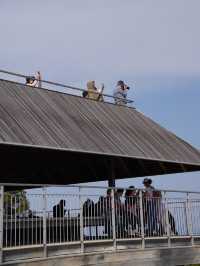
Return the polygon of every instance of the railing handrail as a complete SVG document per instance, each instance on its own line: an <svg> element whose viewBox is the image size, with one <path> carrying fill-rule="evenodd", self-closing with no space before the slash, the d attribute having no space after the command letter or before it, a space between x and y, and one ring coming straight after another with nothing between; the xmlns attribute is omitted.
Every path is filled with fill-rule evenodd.
<svg viewBox="0 0 200 266"><path fill-rule="evenodd" d="M78 253L88 252L88 244L110 242L109 246L114 250L118 249L118 243L122 244L121 241L129 242L138 241L137 248L144 249L149 248L145 244L152 240L163 239L167 248L171 248L171 241L181 241L188 246L188 241L190 241L190 245L194 246L200 235L199 217L200 211L200 197L195 202L188 192L187 192L181 201L177 201L169 195L165 193L161 197L155 198L153 194L145 199L141 188L135 200L127 200L126 195L115 194L115 188L112 188L111 192L104 197L102 191L98 191L98 195L92 195L88 192L89 201L83 197L80 186L75 186L80 189L75 193L76 199L72 197L68 199L62 196L64 193L55 193L61 196L57 198L49 197L47 189L43 188L41 192L42 197L37 200L34 194L27 194L25 201L30 204L24 204L20 195L16 194L13 201L12 194L4 196L4 188L1 184L0 189L0 229L1 249L0 258L1 262L7 261L6 255L10 259L5 250L13 250L21 248L23 256L27 249L35 248L40 244L43 251L43 258L50 256L50 252L49 245L77 245ZM157 248L162 248L159 242L151 243ZM82 188L92 188L87 186L82 186ZM98 244L96 247L98 251Z"/></svg>
<svg viewBox="0 0 200 266"><path fill-rule="evenodd" d="M40 81L43 83L44 83L56 86L61 87L78 91L84 92L86 90L84 89L60 83L47 80L39 80L35 78L35 80ZM0 73L6 74L9 75L18 77L25 78L29 77L31 75L26 75L13 72L12 72L5 70L0 69ZM121 100L121 98L115 97L109 94L101 93L102 96L114 99ZM127 98L125 99L126 103L132 104L134 101L131 99ZM99 94L99 92L91 92L94 93Z"/></svg>
<svg viewBox="0 0 200 266"><path fill-rule="evenodd" d="M47 184L36 184L18 183L0 183L0 186L11 187L22 187L24 190L24 187L37 188L39 189L43 187L55 187L60 188L62 187L87 189L122 189L127 190L125 189L131 190L135 190L135 189L139 191L141 190L143 191L146 189L144 188L136 188L138 187L132 188L119 186L115 187L101 186L95 186L77 185L72 185L74 184L66 185ZM180 193L187 193L196 194L200 194L200 191L182 190L169 189L155 188L155 191L159 191L175 193L177 192ZM61 194L63 193L59 193L57 194Z"/></svg>

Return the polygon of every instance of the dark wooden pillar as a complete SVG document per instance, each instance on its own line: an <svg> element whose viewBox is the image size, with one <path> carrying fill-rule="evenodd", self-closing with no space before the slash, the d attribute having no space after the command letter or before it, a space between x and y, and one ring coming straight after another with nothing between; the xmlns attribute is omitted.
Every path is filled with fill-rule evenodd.
<svg viewBox="0 0 200 266"><path fill-rule="evenodd" d="M108 186L111 187L115 187L115 173L114 162L111 158L111 171L110 176L108 180Z"/></svg>
<svg viewBox="0 0 200 266"><path fill-rule="evenodd" d="M110 178L108 181L108 186L111 187L115 187L115 179Z"/></svg>

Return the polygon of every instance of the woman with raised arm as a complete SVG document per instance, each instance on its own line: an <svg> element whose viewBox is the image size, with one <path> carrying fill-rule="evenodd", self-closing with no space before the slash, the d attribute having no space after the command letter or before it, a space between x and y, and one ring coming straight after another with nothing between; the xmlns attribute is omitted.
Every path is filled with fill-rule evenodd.
<svg viewBox="0 0 200 266"><path fill-rule="evenodd" d="M98 89L95 85L95 81L88 81L87 84L87 94L86 98L95 100L99 101L103 101L103 96L102 94L104 89L104 85L103 83L101 89Z"/></svg>

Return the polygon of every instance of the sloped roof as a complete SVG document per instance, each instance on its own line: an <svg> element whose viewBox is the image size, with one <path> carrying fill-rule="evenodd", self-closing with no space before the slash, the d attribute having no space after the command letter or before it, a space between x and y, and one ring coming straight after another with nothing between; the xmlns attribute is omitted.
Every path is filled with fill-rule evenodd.
<svg viewBox="0 0 200 266"><path fill-rule="evenodd" d="M80 97L38 88L33 88L14 82L0 80L0 153L4 154L5 162L5 167L0 174L1 180L35 182L40 181L43 175L43 183L57 182L62 183L73 183L102 180L108 179L114 169L116 178L132 177L200 170L200 152L185 141L179 138L133 108L118 106L111 104L85 99ZM7 166L8 160L11 170Z"/></svg>

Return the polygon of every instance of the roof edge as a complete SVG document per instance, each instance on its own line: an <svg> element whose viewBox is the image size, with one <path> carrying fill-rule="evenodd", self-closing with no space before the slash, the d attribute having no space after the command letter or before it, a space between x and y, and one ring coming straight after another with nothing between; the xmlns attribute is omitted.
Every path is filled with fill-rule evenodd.
<svg viewBox="0 0 200 266"><path fill-rule="evenodd" d="M183 165L187 165L200 166L200 162L198 163L186 162L178 161L174 161L162 159L154 158L149 157L149 158L144 157L140 156L139 157L133 156L123 155L123 154L103 153L91 151L80 150L70 149L58 147L49 146L41 145L43 146L26 144L11 142L4 142L0 141L0 145L7 146L23 147L26 148L50 150L61 151L74 153L91 154L102 156L114 157L118 157L125 158L142 160L149 161L163 162L170 163L174 163ZM195 150L200 154L200 153L196 148Z"/></svg>

